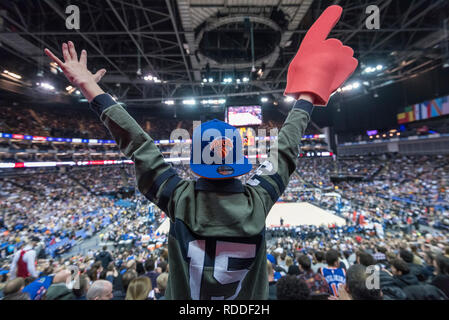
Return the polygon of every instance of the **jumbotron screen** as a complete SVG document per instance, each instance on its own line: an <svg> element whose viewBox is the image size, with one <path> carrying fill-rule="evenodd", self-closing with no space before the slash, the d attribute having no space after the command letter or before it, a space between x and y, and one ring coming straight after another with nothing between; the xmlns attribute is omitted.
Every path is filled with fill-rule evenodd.
<svg viewBox="0 0 449 320"><path fill-rule="evenodd" d="M262 110L261 106L232 106L227 108L226 117L226 122L233 126L237 127L244 126L254 126L262 124Z"/></svg>

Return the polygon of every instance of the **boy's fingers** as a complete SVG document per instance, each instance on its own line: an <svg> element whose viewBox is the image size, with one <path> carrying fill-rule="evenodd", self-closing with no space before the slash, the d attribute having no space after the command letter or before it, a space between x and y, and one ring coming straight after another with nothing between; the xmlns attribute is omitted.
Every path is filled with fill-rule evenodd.
<svg viewBox="0 0 449 320"><path fill-rule="evenodd" d="M87 66L87 52L86 50L82 50L80 58L80 61L79 62L84 65Z"/></svg>
<svg viewBox="0 0 449 320"><path fill-rule="evenodd" d="M48 57L52 60L57 63L60 68L63 69L64 65L64 63L57 57L48 49L46 48L44 51Z"/></svg>
<svg viewBox="0 0 449 320"><path fill-rule="evenodd" d="M73 60L79 61L78 60L78 58L76 50L74 45L72 41L69 41L69 49L70 55L72 59Z"/></svg>
<svg viewBox="0 0 449 320"><path fill-rule="evenodd" d="M94 76L94 77L97 83L98 82L99 82L106 73L106 69L102 69L98 71L97 72Z"/></svg>
<svg viewBox="0 0 449 320"><path fill-rule="evenodd" d="M66 63L72 60L69 52L68 45L65 43L63 43L62 46L62 51L64 59Z"/></svg>

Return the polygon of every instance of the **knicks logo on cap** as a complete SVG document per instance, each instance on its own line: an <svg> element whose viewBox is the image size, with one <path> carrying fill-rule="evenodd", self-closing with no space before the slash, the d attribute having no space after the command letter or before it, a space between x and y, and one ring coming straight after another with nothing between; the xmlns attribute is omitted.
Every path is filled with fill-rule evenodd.
<svg viewBox="0 0 449 320"><path fill-rule="evenodd" d="M226 157L233 148L234 146L233 142L229 138L225 137L219 137L212 141L209 146L210 150L210 151L214 152L214 154L221 152L221 158L225 160Z"/></svg>

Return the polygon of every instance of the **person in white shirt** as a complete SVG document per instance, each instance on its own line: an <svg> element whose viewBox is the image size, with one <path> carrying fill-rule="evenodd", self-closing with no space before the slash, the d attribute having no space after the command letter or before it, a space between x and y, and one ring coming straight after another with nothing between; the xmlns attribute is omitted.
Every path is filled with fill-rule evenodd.
<svg viewBox="0 0 449 320"><path fill-rule="evenodd" d="M39 241L39 239L33 237L22 249L17 251L14 255L11 265L10 275L10 279L14 279L19 276L25 277L24 276L17 273L20 272L18 265L23 250L24 253L23 256L23 260L26 265L27 269L27 274L33 278L37 278L39 274L36 268L36 252L34 249Z"/></svg>

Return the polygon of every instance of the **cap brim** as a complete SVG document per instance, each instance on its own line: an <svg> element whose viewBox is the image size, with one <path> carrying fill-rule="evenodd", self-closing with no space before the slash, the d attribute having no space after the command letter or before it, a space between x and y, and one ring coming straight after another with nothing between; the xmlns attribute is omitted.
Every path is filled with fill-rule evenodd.
<svg viewBox="0 0 449 320"><path fill-rule="evenodd" d="M244 163L240 164L226 164L222 165L222 164L217 165L213 164L209 165L205 164L190 164L191 170L196 174L204 178L213 179L227 179L237 177L246 174L251 171L252 165L249 161L247 157L243 157ZM232 173L228 174L224 174L220 173L218 169L222 167L227 167L232 168Z"/></svg>

